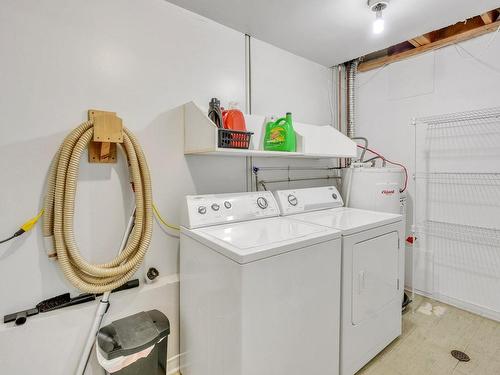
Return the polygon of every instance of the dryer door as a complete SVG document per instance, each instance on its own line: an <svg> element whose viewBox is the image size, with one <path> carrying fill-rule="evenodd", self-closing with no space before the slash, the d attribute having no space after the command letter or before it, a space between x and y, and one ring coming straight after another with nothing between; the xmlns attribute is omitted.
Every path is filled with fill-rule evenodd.
<svg viewBox="0 0 500 375"><path fill-rule="evenodd" d="M377 236L353 244L351 249L352 253L352 324L357 325L367 318L381 310L389 303L400 296L399 289L399 239L398 232L394 231Z"/></svg>

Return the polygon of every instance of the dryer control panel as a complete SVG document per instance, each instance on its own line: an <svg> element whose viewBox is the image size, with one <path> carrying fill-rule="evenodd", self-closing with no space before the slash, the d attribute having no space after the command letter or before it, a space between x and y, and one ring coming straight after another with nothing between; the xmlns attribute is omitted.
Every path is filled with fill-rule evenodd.
<svg viewBox="0 0 500 375"><path fill-rule="evenodd" d="M186 200L184 206L182 216L182 225L190 229L232 222L252 220L262 218L279 216L279 212L278 205L272 193L268 191L262 192L240 193L227 194L195 195L186 196Z"/></svg>
<svg viewBox="0 0 500 375"><path fill-rule="evenodd" d="M282 215L288 215L330 208L343 207L343 201L341 196L336 187L332 186L327 187L311 188L288 190L280 190L275 192L275 196L280 208Z"/></svg>

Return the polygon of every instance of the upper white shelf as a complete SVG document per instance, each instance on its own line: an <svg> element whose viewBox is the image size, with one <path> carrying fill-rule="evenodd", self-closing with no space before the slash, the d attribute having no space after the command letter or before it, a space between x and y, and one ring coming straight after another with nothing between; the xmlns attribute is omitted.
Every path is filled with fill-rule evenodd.
<svg viewBox="0 0 500 375"><path fill-rule="evenodd" d="M248 131L253 132L250 148L246 150L239 149L223 148L218 148L218 128L209 118L204 110L192 101L184 105L184 154L203 155L239 156L272 157L324 158L355 157L357 153L356 143L332 127L312 125L294 122L293 126L297 136L297 152L280 152L263 150L263 135L265 131L265 117L257 115L245 115L246 126Z"/></svg>

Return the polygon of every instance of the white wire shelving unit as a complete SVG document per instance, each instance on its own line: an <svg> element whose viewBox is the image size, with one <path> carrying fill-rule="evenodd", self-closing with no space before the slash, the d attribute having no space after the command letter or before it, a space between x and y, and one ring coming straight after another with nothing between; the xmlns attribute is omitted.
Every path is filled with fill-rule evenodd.
<svg viewBox="0 0 500 375"><path fill-rule="evenodd" d="M416 179L420 179L427 180L431 183L451 184L476 185L498 186L500 189L500 173L496 172L487 173L483 172L418 172L414 174Z"/></svg>
<svg viewBox="0 0 500 375"><path fill-rule="evenodd" d="M414 122L425 124L431 129L440 128L451 126L464 126L468 127L476 125L482 125L491 121L500 125L500 107L494 107L496 108L491 108L469 111L438 115L416 118Z"/></svg>
<svg viewBox="0 0 500 375"><path fill-rule="evenodd" d="M448 239L455 241L463 241L475 244L480 244L494 247L499 245L500 241L500 230L496 229L466 225L430 220L419 223L417 227L418 233L441 238Z"/></svg>
<svg viewBox="0 0 500 375"><path fill-rule="evenodd" d="M473 111L418 118L414 120L415 135L413 235L416 239L412 251L413 292L430 295L439 300L500 320L500 298L490 298L500 290L500 107Z"/></svg>

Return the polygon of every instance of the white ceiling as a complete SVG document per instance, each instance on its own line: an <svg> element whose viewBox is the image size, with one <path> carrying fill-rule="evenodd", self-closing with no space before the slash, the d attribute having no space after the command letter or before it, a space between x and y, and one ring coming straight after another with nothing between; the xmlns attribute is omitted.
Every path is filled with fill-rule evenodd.
<svg viewBox="0 0 500 375"><path fill-rule="evenodd" d="M380 50L431 31L450 25L467 18L500 7L500 0L391 0L390 6L384 13L387 28L382 35L374 35L372 31L373 13L368 8L365 0L168 0L173 3L225 25L326 66L332 66L372 52Z"/></svg>

